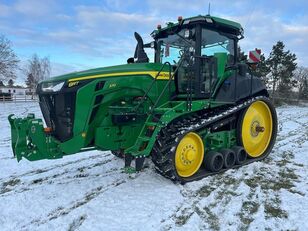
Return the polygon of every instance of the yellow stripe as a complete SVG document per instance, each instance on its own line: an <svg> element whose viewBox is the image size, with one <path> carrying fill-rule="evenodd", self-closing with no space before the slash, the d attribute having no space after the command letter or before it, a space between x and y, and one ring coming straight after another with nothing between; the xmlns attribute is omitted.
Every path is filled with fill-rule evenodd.
<svg viewBox="0 0 308 231"><path fill-rule="evenodd" d="M136 75L149 75L154 78L155 78L158 73L157 71L150 71L146 72L121 72L115 73L103 74L88 76L76 78L73 78L68 80L69 82L76 81L92 79L96 78L113 77L129 76ZM168 80L169 78L169 72L161 72L157 78L157 79L164 80Z"/></svg>

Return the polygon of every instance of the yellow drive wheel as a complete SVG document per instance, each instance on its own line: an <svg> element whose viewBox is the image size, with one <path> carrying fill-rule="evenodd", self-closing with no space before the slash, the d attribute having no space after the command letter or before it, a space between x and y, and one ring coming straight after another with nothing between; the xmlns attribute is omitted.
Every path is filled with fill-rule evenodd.
<svg viewBox="0 0 308 231"><path fill-rule="evenodd" d="M182 177L189 177L196 173L200 167L203 161L204 155L204 147L203 142L199 135L193 132L190 132L185 135L181 140L178 145L176 149L175 156L175 165L178 175Z"/></svg>
<svg viewBox="0 0 308 231"><path fill-rule="evenodd" d="M276 130L274 136L273 135L274 127L276 126L277 122L276 114L273 115L273 107L270 102L262 101L256 101L249 106L242 116L241 123L241 127L239 135L241 136L241 142L245 150L250 157L254 158L259 157L268 151L270 143L276 136Z"/></svg>

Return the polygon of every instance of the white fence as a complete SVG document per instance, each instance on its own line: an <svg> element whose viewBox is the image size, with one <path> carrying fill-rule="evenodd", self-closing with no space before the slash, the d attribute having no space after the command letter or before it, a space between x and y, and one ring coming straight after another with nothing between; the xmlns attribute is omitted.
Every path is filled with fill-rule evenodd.
<svg viewBox="0 0 308 231"><path fill-rule="evenodd" d="M38 101L38 97L35 95L16 95L6 96L2 95L1 97L0 95L0 103L4 103L17 102L36 102Z"/></svg>

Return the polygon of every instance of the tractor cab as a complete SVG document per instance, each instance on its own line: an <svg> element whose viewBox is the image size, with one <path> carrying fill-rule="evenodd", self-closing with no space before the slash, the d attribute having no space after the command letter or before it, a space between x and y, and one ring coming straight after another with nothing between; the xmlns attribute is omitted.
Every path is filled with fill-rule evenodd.
<svg viewBox="0 0 308 231"><path fill-rule="evenodd" d="M182 20L182 16L178 18L178 23L167 23L167 27L163 28L158 24L157 30L153 31L151 35L155 39L154 42L144 45L144 47L151 47L155 49L155 63L168 63L173 67L177 97L187 97L188 94L193 98L210 98L211 95L219 78L222 78L226 69L232 69L236 68L237 60L237 44L239 39L243 38L243 30L240 24L231 21L210 16L198 16ZM138 58L138 49L141 48L139 41L135 53L135 58ZM140 51L140 56L145 54L144 53ZM142 60L146 60L143 55Z"/></svg>

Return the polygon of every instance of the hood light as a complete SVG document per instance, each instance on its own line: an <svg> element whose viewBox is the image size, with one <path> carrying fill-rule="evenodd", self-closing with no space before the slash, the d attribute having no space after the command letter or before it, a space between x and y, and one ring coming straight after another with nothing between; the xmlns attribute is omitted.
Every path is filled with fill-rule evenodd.
<svg viewBox="0 0 308 231"><path fill-rule="evenodd" d="M61 81L63 82L52 82L44 83L42 84L42 88L41 88L43 92L56 92L60 91L63 86L65 82L66 81Z"/></svg>

